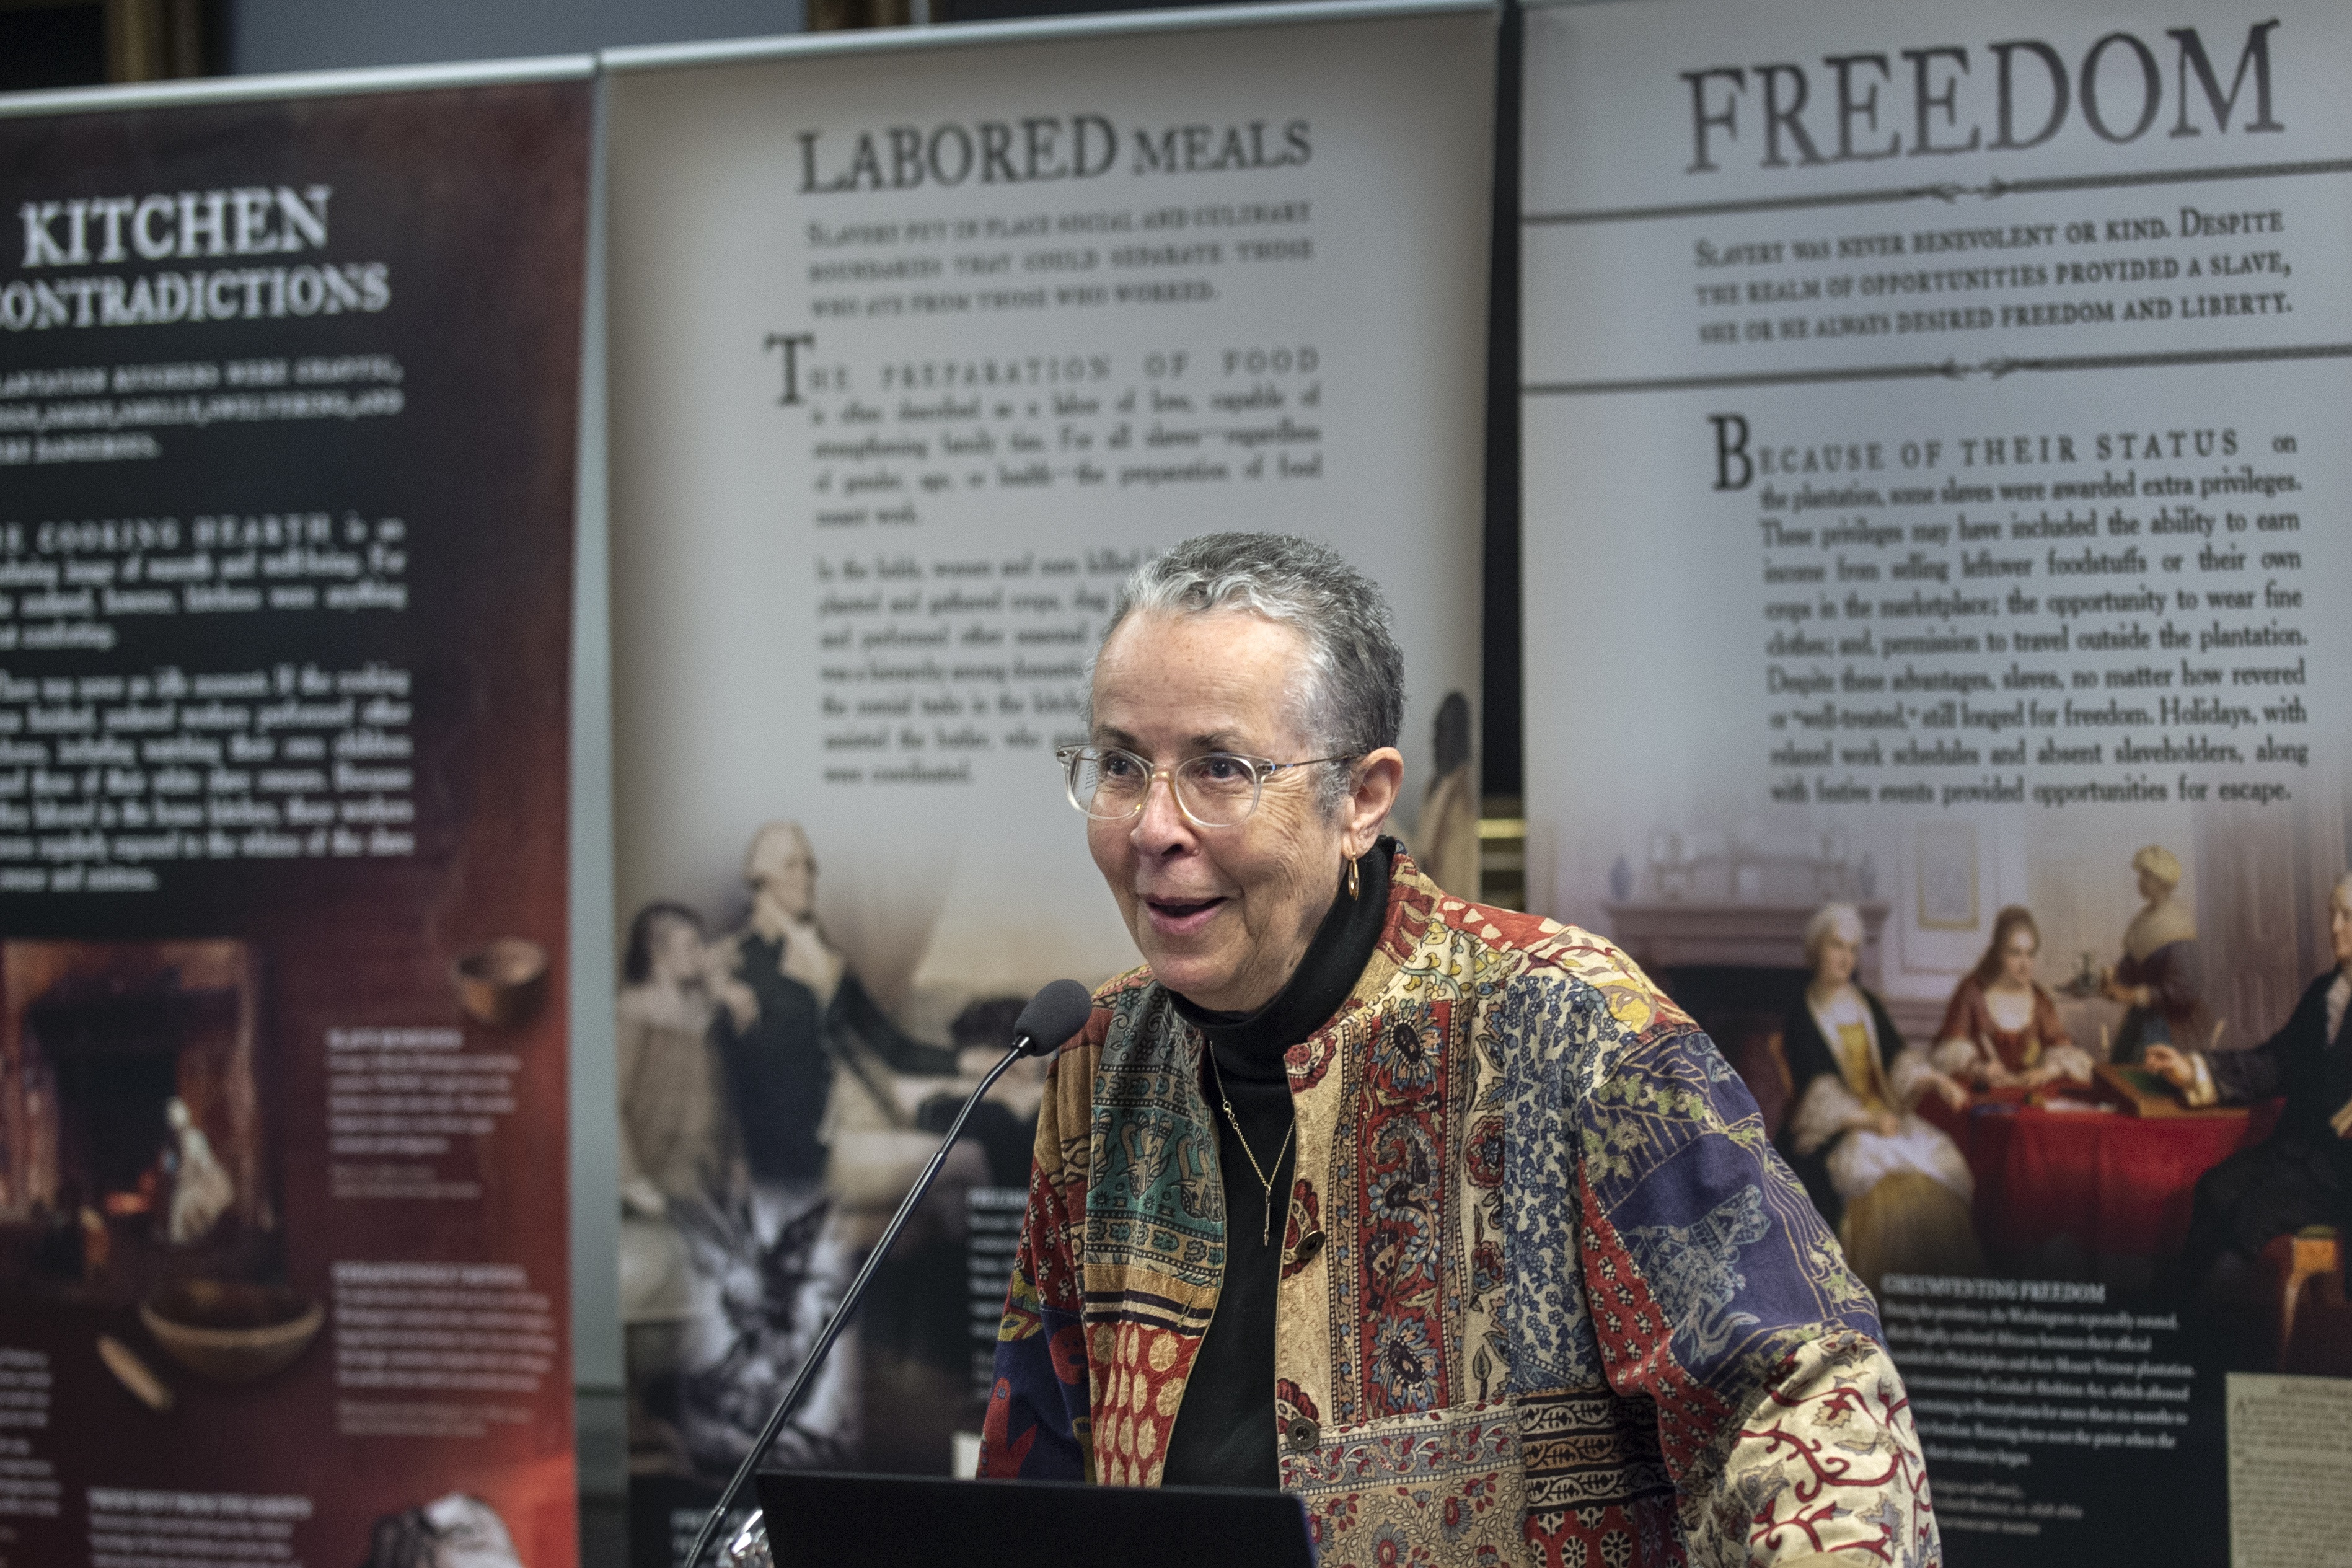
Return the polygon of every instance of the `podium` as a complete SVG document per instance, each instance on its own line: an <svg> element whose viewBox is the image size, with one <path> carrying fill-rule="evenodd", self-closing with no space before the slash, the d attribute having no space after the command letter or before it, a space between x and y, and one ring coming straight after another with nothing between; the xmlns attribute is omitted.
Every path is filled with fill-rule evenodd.
<svg viewBox="0 0 2352 1568"><path fill-rule="evenodd" d="M1315 1558L1301 1500L1281 1491L1179 1487L1153 1489L1099 1487L1081 1484L810 1472L760 1472L755 1479L774 1568L861 1568L877 1563L953 1563L960 1568L1066 1568L1106 1562L1126 1568L1313 1568Z"/></svg>

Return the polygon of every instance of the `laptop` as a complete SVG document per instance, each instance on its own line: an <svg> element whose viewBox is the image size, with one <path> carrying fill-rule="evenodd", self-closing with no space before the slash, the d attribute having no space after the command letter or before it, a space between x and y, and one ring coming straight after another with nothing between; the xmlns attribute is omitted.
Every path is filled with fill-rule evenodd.
<svg viewBox="0 0 2352 1568"><path fill-rule="evenodd" d="M776 1568L868 1568L874 1564L935 1563L945 1568L1056 1568L1074 1563L1118 1563L1122 1568L1313 1568L1315 1559L1301 1500L1281 1491L1180 1487L1130 1489L1066 1483L782 1471L755 1476Z"/></svg>

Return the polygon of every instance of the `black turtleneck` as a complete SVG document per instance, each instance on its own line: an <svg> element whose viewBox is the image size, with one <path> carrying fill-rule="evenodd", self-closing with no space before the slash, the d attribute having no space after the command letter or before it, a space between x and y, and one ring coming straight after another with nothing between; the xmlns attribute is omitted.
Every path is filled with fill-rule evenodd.
<svg viewBox="0 0 2352 1568"><path fill-rule="evenodd" d="M1226 1262L1216 1309L1186 1385L1165 1458L1164 1484L1268 1488L1279 1486L1274 1371L1276 1300L1296 1150L1292 1104L1283 1055L1326 1023L1348 997L1372 955L1385 921L1394 840L1383 839L1360 859L1360 893L1350 900L1343 883L1293 976L1267 1005L1249 1016L1211 1012L1171 993L1178 1014L1202 1030L1214 1056L1214 1073L1204 1060L1202 1084L1217 1131L1226 1222ZM1240 1139L1273 1177L1272 1226L1265 1226L1266 1196ZM1238 1135L1221 1105L1220 1080L1242 1130Z"/></svg>

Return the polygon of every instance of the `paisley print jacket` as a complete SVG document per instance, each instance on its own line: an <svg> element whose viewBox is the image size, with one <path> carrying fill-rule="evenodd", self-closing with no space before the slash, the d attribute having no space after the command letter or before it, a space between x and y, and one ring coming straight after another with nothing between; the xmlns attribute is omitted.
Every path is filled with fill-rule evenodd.
<svg viewBox="0 0 2352 1568"><path fill-rule="evenodd" d="M1286 1058L1299 1145L1282 1259L1269 1418L1278 1423L1283 1487L1304 1498L1324 1564L1538 1564L1577 1568L1820 1562L1913 1568L1939 1562L1938 1538L1906 1395L1883 1348L1872 1301L1768 1139L1752 1099L1705 1035L1612 946L1573 927L1454 900L1399 857L1381 944L1347 1002ZM1226 1225L1212 1107L1201 1086L1202 1042L1146 970L1104 986L1084 1031L1058 1053L1040 1117L1024 1228L999 1338L982 1474L1152 1486L1220 1289Z"/></svg>

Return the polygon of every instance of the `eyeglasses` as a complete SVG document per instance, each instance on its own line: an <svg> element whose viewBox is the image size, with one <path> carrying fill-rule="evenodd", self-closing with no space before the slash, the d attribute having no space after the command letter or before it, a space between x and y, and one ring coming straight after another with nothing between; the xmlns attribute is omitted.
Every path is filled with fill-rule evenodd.
<svg viewBox="0 0 2352 1568"><path fill-rule="evenodd" d="M1193 826L1207 828L1239 826L1256 809L1265 782L1277 774L1326 763L1351 762L1353 753L1285 763L1225 752L1213 752L1187 758L1167 768L1154 768L1148 760L1118 747L1065 746L1055 752L1065 768L1067 795L1072 805L1093 821L1116 822L1132 818L1144 808L1153 779L1167 775L1177 807Z"/></svg>

